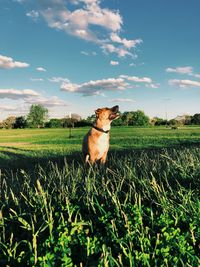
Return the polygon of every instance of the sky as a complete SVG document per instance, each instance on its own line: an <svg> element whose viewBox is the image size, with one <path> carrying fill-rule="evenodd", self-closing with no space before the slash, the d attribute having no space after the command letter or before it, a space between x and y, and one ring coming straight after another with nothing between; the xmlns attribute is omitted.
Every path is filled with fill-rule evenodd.
<svg viewBox="0 0 200 267"><path fill-rule="evenodd" d="M72 113L77 113L84 118L93 114L97 108L119 105L121 112L127 111L142 110L151 118L155 116L170 119L179 115L200 113L200 33L199 29L200 21L199 11L200 7L200 0L88 0L0 0L0 121L12 115L18 116L27 115L31 104L40 104L49 109L49 118L62 118Z"/></svg>

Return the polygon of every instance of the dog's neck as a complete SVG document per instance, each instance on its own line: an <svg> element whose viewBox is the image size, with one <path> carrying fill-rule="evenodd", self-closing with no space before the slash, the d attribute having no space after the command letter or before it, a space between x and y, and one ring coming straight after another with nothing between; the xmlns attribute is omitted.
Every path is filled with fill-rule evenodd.
<svg viewBox="0 0 200 267"><path fill-rule="evenodd" d="M106 125L105 125L98 119L97 119L94 124L94 125L96 128L97 129L103 130L101 131L107 133L109 132L111 127L110 123Z"/></svg>

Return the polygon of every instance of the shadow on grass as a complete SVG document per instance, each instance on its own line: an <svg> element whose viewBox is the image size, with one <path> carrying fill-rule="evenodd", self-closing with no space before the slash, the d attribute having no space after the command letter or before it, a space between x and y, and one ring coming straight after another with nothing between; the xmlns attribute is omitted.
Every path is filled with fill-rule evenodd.
<svg viewBox="0 0 200 267"><path fill-rule="evenodd" d="M3 170L10 171L10 170L14 171L19 169L30 170L34 170L37 165L39 165L43 167L47 166L49 162L53 162L56 163L61 166L65 164L64 163L66 160L69 164L73 162L82 163L83 159L81 153L79 151L71 153L67 155L52 155L46 156L48 155L40 156L29 156L35 151L24 151L28 154L23 154L24 150L20 150L22 151L22 153L18 153L7 151L1 151L2 156L3 155L0 159L0 169ZM16 149L19 150L21 149Z"/></svg>

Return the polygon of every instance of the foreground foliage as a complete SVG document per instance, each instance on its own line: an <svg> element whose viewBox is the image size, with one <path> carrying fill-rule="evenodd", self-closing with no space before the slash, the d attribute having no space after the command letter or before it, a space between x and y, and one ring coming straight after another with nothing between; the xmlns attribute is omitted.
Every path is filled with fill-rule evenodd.
<svg viewBox="0 0 200 267"><path fill-rule="evenodd" d="M87 168L80 162L75 161L70 164L66 161L62 166L49 162L48 166L43 167L37 166L34 171L28 171L20 170L15 173L2 171L0 178L0 265L19 266L171 266L200 266L200 201L199 197L200 187L200 148L188 148L169 149L142 150L125 153L113 152L106 167L95 166Z"/></svg>

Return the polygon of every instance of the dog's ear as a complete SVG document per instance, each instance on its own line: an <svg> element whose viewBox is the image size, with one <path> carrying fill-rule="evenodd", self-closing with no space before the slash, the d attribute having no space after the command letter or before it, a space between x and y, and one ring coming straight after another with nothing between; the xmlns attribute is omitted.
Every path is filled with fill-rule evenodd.
<svg viewBox="0 0 200 267"><path fill-rule="evenodd" d="M98 117L101 111L100 107L99 109L95 110L96 117Z"/></svg>

